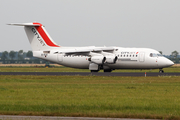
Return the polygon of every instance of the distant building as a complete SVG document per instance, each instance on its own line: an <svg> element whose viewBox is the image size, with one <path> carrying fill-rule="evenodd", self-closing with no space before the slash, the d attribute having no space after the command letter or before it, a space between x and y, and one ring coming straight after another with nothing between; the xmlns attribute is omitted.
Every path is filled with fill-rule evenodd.
<svg viewBox="0 0 180 120"><path fill-rule="evenodd" d="M26 58L28 57L24 58L24 60L30 60L30 58Z"/></svg>

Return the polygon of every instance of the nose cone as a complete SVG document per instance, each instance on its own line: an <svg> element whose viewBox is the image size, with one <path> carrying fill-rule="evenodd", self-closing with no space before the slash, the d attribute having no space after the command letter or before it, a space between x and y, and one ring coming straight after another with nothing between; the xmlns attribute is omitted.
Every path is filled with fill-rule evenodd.
<svg viewBox="0 0 180 120"><path fill-rule="evenodd" d="M170 60L164 57L163 57L159 59L158 66L164 68L165 67L169 67L175 64Z"/></svg>
<svg viewBox="0 0 180 120"><path fill-rule="evenodd" d="M167 59L167 64L166 62L167 67L174 65L174 62L170 61L172 60Z"/></svg>

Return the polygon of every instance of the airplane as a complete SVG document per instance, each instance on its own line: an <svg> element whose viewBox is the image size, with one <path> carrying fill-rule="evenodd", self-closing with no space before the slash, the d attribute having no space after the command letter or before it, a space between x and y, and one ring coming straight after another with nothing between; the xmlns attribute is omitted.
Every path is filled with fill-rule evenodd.
<svg viewBox="0 0 180 120"><path fill-rule="evenodd" d="M97 47L93 46L79 47L67 47L61 46L55 43L49 35L42 24L36 22L34 22L30 23L12 23L7 25L24 26L24 28L32 48L33 54L33 56L42 59L49 61L68 67L83 69L88 69L92 72L97 72L100 70L104 70L104 72L112 72L113 70L120 69L159 69L159 73L164 73L163 68L171 66L175 64L170 60L164 57L156 50L148 48L134 48L112 47Z"/></svg>

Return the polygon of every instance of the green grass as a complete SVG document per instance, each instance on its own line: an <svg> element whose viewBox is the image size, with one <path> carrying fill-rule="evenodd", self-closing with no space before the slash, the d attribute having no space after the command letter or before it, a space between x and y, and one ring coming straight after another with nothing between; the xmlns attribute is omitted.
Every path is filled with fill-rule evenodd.
<svg viewBox="0 0 180 120"><path fill-rule="evenodd" d="M37 67L0 67L0 72L90 72L90 70L86 69L78 69L66 67L60 66L62 67L55 67L49 68L41 67L35 68ZM115 70L112 72L159 72L159 69L147 70L139 70L125 69L121 69L119 70ZM167 68L162 69L166 72L180 72L180 67L171 67ZM99 72L103 72L102 70Z"/></svg>
<svg viewBox="0 0 180 120"><path fill-rule="evenodd" d="M180 119L180 77L175 76L149 77L120 77L86 76L6 76L0 75L0 114L21 115L39 115L74 116L97 117L102 117L145 118L176 119Z"/></svg>

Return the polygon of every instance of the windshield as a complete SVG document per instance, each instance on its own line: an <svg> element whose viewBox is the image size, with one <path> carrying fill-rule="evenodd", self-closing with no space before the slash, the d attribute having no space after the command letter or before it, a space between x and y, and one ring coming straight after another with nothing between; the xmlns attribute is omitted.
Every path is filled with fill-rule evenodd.
<svg viewBox="0 0 180 120"><path fill-rule="evenodd" d="M156 53L150 53L150 57L161 57L163 55Z"/></svg>

